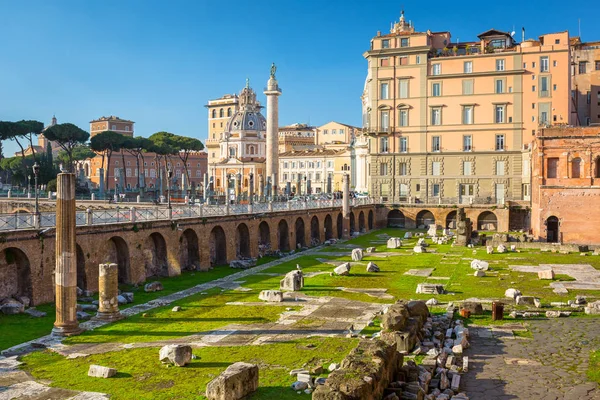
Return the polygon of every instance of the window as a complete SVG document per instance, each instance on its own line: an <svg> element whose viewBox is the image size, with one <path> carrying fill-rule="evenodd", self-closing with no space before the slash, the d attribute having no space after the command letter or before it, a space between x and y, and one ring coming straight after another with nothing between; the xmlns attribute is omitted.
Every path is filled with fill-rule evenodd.
<svg viewBox="0 0 600 400"><path fill-rule="evenodd" d="M440 174L440 163L439 161L436 161L432 162L432 175L435 176L439 176Z"/></svg>
<svg viewBox="0 0 600 400"><path fill-rule="evenodd" d="M465 63L464 61L463 67L464 73L472 73L473 71L472 69L473 65L472 61L466 61Z"/></svg>
<svg viewBox="0 0 600 400"><path fill-rule="evenodd" d="M407 163L403 162L399 164L399 175L403 176L407 175Z"/></svg>
<svg viewBox="0 0 600 400"><path fill-rule="evenodd" d="M595 63L595 69L596 71L600 70L600 60L596 60Z"/></svg>
<svg viewBox="0 0 600 400"><path fill-rule="evenodd" d="M463 80L462 83L462 89L463 95L472 95L473 93L473 85L474 81L471 79L467 79L469 80Z"/></svg>
<svg viewBox="0 0 600 400"><path fill-rule="evenodd" d="M409 45L409 38L401 38L400 42L400 46L403 47L408 47Z"/></svg>
<svg viewBox="0 0 600 400"><path fill-rule="evenodd" d="M591 93L589 90L586 94L586 103L589 104L591 103Z"/></svg>
<svg viewBox="0 0 600 400"><path fill-rule="evenodd" d="M432 139L432 151L435 152L439 152L440 150L440 146L441 140L440 136L433 136Z"/></svg>
<svg viewBox="0 0 600 400"><path fill-rule="evenodd" d="M336 133L336 129L332 129L331 132L332 135L335 135Z"/></svg>
<svg viewBox="0 0 600 400"><path fill-rule="evenodd" d="M408 65L409 63L408 57L399 57L399 65Z"/></svg>
<svg viewBox="0 0 600 400"><path fill-rule="evenodd" d="M385 57L386 58L381 58L380 61L380 66L382 67L386 67L390 65L389 58Z"/></svg>
<svg viewBox="0 0 600 400"><path fill-rule="evenodd" d="M557 67L557 61L555 60L553 60L553 67Z"/></svg>
<svg viewBox="0 0 600 400"><path fill-rule="evenodd" d="M406 137L401 137L400 140L400 152L406 153L408 148L408 138Z"/></svg>
<svg viewBox="0 0 600 400"><path fill-rule="evenodd" d="M536 68L536 62L532 62L532 68Z"/></svg>
<svg viewBox="0 0 600 400"><path fill-rule="evenodd" d="M536 103L532 103L532 109L535 109L536 107Z"/></svg>
<svg viewBox="0 0 600 400"><path fill-rule="evenodd" d="M432 75L440 75L441 73L441 64L432 64Z"/></svg>
<svg viewBox="0 0 600 400"><path fill-rule="evenodd" d="M463 138L463 151L472 151L472 136L470 135L464 135Z"/></svg>
<svg viewBox="0 0 600 400"><path fill-rule="evenodd" d="M464 161L463 164L463 175L468 176L472 175L472 161Z"/></svg>
<svg viewBox="0 0 600 400"><path fill-rule="evenodd" d="M388 137L384 137L380 138L380 152L385 153L387 153L389 149L388 148Z"/></svg>
<svg viewBox="0 0 600 400"><path fill-rule="evenodd" d="M535 92L536 90L536 85L532 85L532 92Z"/></svg>
<svg viewBox="0 0 600 400"><path fill-rule="evenodd" d="M416 184L415 187L415 191L418 192L420 191L420 184Z"/></svg>
<svg viewBox="0 0 600 400"><path fill-rule="evenodd" d="M390 43L389 39L384 39L383 41L382 39L381 45L382 49L388 49L390 47Z"/></svg>
<svg viewBox="0 0 600 400"><path fill-rule="evenodd" d="M496 151L500 151L504 150L505 146L505 138L503 134L497 134L495 138L495 149Z"/></svg>
<svg viewBox="0 0 600 400"><path fill-rule="evenodd" d="M219 111L219 117L222 118L224 117L224 109L221 108Z"/></svg>
<svg viewBox="0 0 600 400"><path fill-rule="evenodd" d="M400 110L399 115L399 124L401 127L405 127L408 126L408 110Z"/></svg>
<svg viewBox="0 0 600 400"><path fill-rule="evenodd" d="M587 62L580 62L579 65L579 73L581 74L585 74L587 69Z"/></svg>
<svg viewBox="0 0 600 400"><path fill-rule="evenodd" d="M496 161L496 175L501 176L505 175L505 162L503 161Z"/></svg>
<svg viewBox="0 0 600 400"><path fill-rule="evenodd" d="M580 178L581 176L581 168L582 162L581 158L574 158L571 163L571 178Z"/></svg>
<svg viewBox="0 0 600 400"><path fill-rule="evenodd" d="M546 111L541 111L540 114L540 124L544 124L548 123L548 112Z"/></svg>
<svg viewBox="0 0 600 400"><path fill-rule="evenodd" d="M532 76L532 80L535 80L536 79L536 75L534 74L532 74L531 78Z"/></svg>
<svg viewBox="0 0 600 400"><path fill-rule="evenodd" d="M399 81L399 98L407 98L409 97L408 93L409 86L409 82L407 79L403 79Z"/></svg>
<svg viewBox="0 0 600 400"><path fill-rule="evenodd" d="M292 162L291 164L292 168L296 168L296 162Z"/></svg>
<svg viewBox="0 0 600 400"><path fill-rule="evenodd" d="M380 166L380 175L383 176L387 176L388 172L388 165L385 163L381 163Z"/></svg>
<svg viewBox="0 0 600 400"><path fill-rule="evenodd" d="M432 108L431 111L431 124L434 125L441 125L441 108Z"/></svg>
<svg viewBox="0 0 600 400"><path fill-rule="evenodd" d="M439 197L440 193L440 184L433 184L432 191L433 196L435 197Z"/></svg>
<svg viewBox="0 0 600 400"><path fill-rule="evenodd" d="M441 96L441 83L437 82L439 83L433 83L432 86L432 95L433 97L437 97Z"/></svg>
<svg viewBox="0 0 600 400"><path fill-rule="evenodd" d="M380 98L384 100L390 99L389 98L389 84L387 83L381 83L380 86Z"/></svg>
<svg viewBox="0 0 600 400"><path fill-rule="evenodd" d="M557 85L555 84L553 84L553 91L556 91L557 89Z"/></svg>
<svg viewBox="0 0 600 400"><path fill-rule="evenodd" d="M321 177L320 173L318 172L316 173L315 174L315 179L316 181L320 181Z"/></svg>
<svg viewBox="0 0 600 400"><path fill-rule="evenodd" d="M403 197L409 196L408 195L408 185L406 184L400 184L400 191L399 195Z"/></svg>
<svg viewBox="0 0 600 400"><path fill-rule="evenodd" d="M389 127L389 112L387 111L383 111L381 112L380 121L380 125L382 130L387 130Z"/></svg>
<svg viewBox="0 0 600 400"><path fill-rule="evenodd" d="M474 184L461 184L460 187L460 195L463 196L473 196L474 194Z"/></svg>
<svg viewBox="0 0 600 400"><path fill-rule="evenodd" d="M216 118L216 109L213 109L212 112L212 118Z"/></svg>
<svg viewBox="0 0 600 400"><path fill-rule="evenodd" d="M329 168L333 168L333 161L328 161L327 163L327 167Z"/></svg>
<svg viewBox="0 0 600 400"><path fill-rule="evenodd" d="M503 59L499 59L497 60L496 61L496 71L504 71L505 69L505 60Z"/></svg>
<svg viewBox="0 0 600 400"><path fill-rule="evenodd" d="M540 97L548 97L549 95L549 77L547 76L542 76L540 79Z"/></svg>
<svg viewBox="0 0 600 400"><path fill-rule="evenodd" d="M498 94L504 93L504 80L500 79L497 79L495 82L495 93Z"/></svg>
<svg viewBox="0 0 600 400"><path fill-rule="evenodd" d="M284 181L288 181L288 173L284 173L283 175L283 179Z"/></svg>
<svg viewBox="0 0 600 400"><path fill-rule="evenodd" d="M558 168L559 158L548 158L547 161L547 178L557 178Z"/></svg>
<svg viewBox="0 0 600 400"><path fill-rule="evenodd" d="M421 60L421 56L420 55L416 55L416 64L420 64Z"/></svg>
<svg viewBox="0 0 600 400"><path fill-rule="evenodd" d="M127 132L130 130L129 126L126 126L125 128L125 132L126 130Z"/></svg>
<svg viewBox="0 0 600 400"><path fill-rule="evenodd" d="M463 108L462 123L465 124L473 124L473 106L464 106Z"/></svg>
<svg viewBox="0 0 600 400"><path fill-rule="evenodd" d="M227 111L227 116L230 117L231 117L232 113L232 112L231 108L228 108Z"/></svg>
<svg viewBox="0 0 600 400"><path fill-rule="evenodd" d="M342 135L345 133L345 130L343 129L339 129L338 132L341 136Z"/></svg>
<svg viewBox="0 0 600 400"><path fill-rule="evenodd" d="M548 56L542 56L544 57L540 57L540 72L548 72L549 70L549 60Z"/></svg>
<svg viewBox="0 0 600 400"><path fill-rule="evenodd" d="M323 132L324 135L327 135L328 134L328 130L326 129L324 129Z"/></svg>
<svg viewBox="0 0 600 400"><path fill-rule="evenodd" d="M495 108L495 123L504 123L505 121L505 106L503 105L496 105Z"/></svg>
<svg viewBox="0 0 600 400"><path fill-rule="evenodd" d="M523 64L523 69L526 69L527 68L527 64L525 61Z"/></svg>
<svg viewBox="0 0 600 400"><path fill-rule="evenodd" d="M288 162L284 162L283 165L283 166L286 170L289 166Z"/></svg>

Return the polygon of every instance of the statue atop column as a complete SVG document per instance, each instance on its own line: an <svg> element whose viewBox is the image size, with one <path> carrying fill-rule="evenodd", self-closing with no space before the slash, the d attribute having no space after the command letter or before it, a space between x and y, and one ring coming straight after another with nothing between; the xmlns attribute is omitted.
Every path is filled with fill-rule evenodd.
<svg viewBox="0 0 600 400"><path fill-rule="evenodd" d="M275 76L277 68L275 64L276 63L272 63L272 65L270 71L270 77L274 79L275 79Z"/></svg>

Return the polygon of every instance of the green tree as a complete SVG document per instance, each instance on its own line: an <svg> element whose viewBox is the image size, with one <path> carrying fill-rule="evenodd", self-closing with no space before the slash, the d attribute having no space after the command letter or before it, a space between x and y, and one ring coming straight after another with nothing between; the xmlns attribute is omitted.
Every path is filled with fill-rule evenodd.
<svg viewBox="0 0 600 400"><path fill-rule="evenodd" d="M130 154L136 158L137 167L138 175L138 180L137 185L142 192L145 185L145 176L142 172L140 164L140 160L144 163L144 153L151 151L152 147L152 141L147 138L141 137L126 137L123 142L123 148Z"/></svg>
<svg viewBox="0 0 600 400"><path fill-rule="evenodd" d="M177 149L173 140L174 134L162 131L153 134L149 138L152 144L150 145L151 151L155 153L157 162L157 167L160 166L160 162L162 158L163 164L163 169L164 173L163 176L167 181L168 186L171 186L172 182L168 179L167 168L167 163L171 162L172 165L171 155L172 156L177 153Z"/></svg>
<svg viewBox="0 0 600 400"><path fill-rule="evenodd" d="M25 186L27 183L27 177L32 174L31 168L36 161L32 155L29 155L24 158L19 156L4 158L0 161L0 168L7 173L7 179L10 179L11 184L15 184L18 182L24 182Z"/></svg>
<svg viewBox="0 0 600 400"><path fill-rule="evenodd" d="M200 140L194 138L181 136L177 136L174 138L176 147L180 150L177 153L179 157L183 163L185 172L187 179L187 184L189 188L191 181L187 162L190 154L203 150L204 146Z"/></svg>
<svg viewBox="0 0 600 400"><path fill-rule="evenodd" d="M0 140L14 140L21 149L21 155L22 159L25 159L25 150L20 140L25 140L29 141L32 150L33 152L33 137L41 133L44 127L42 122L31 120L23 120L15 122L5 121L0 121Z"/></svg>
<svg viewBox="0 0 600 400"><path fill-rule="evenodd" d="M69 171L72 172L73 160L73 152L74 148L86 142L89 138L89 133L70 123L64 123L51 126L44 132L44 136L49 140L58 143L61 148L67 153L69 164L68 162Z"/></svg>
<svg viewBox="0 0 600 400"><path fill-rule="evenodd" d="M104 168L104 164L105 156L107 162L105 171L104 182L104 186L108 191L108 186L110 163L111 155L116 151L120 151L123 141L124 136L116 132L108 130L109 131L104 131L92 137L90 143L91 150L102 154L102 168Z"/></svg>
<svg viewBox="0 0 600 400"><path fill-rule="evenodd" d="M64 164L68 164L70 161L73 165L71 167L74 171L76 162L86 160L95 157L97 154L93 151L91 149L89 145L81 144L74 147L71 155L71 159L69 159L69 155L63 150L59 152L57 159Z"/></svg>

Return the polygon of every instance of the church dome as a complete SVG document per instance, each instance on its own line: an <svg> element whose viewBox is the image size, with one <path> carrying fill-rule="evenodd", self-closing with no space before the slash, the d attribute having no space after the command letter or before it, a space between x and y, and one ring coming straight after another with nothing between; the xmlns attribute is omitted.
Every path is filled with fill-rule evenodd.
<svg viewBox="0 0 600 400"><path fill-rule="evenodd" d="M232 134L240 134L246 132L258 133L259 132L266 132L266 120L260 111L261 107L257 101L255 92L247 85L241 92L239 97L240 105L239 110L232 115L227 123L226 131Z"/></svg>

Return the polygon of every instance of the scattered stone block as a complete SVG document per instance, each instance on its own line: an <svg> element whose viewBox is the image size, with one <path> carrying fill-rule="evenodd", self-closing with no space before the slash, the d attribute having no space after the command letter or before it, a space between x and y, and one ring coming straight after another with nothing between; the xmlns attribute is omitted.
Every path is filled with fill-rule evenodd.
<svg viewBox="0 0 600 400"><path fill-rule="evenodd" d="M295 270L287 273L284 278L280 282L280 290L287 291L299 291L303 288L304 284L304 278L302 272L303 271Z"/></svg>
<svg viewBox="0 0 600 400"><path fill-rule="evenodd" d="M190 345L171 344L162 347L159 352L159 360L163 363L173 364L174 365L180 367L187 365L191 361L192 357L192 349Z"/></svg>
<svg viewBox="0 0 600 400"><path fill-rule="evenodd" d="M489 264L488 262L476 259L475 259L471 261L471 268L475 270L486 271L489 269Z"/></svg>
<svg viewBox="0 0 600 400"><path fill-rule="evenodd" d="M127 300L127 303L133 303L134 301L134 293L132 292L124 292L120 294Z"/></svg>
<svg viewBox="0 0 600 400"><path fill-rule="evenodd" d="M257 365L242 362L238 362L231 365L216 378L209 382L206 389L206 397L210 400L241 400L258 389L259 370Z"/></svg>
<svg viewBox="0 0 600 400"><path fill-rule="evenodd" d="M541 305L540 299L532 296L524 296L520 295L515 298L516 304L517 305L534 306L539 308Z"/></svg>
<svg viewBox="0 0 600 400"><path fill-rule="evenodd" d="M122 295L118 295L117 298L118 304L120 305L127 304L128 302L126 298Z"/></svg>
<svg viewBox="0 0 600 400"><path fill-rule="evenodd" d="M484 271L482 270L477 270L474 272L474 276L477 277L485 277L486 275Z"/></svg>
<svg viewBox="0 0 600 400"><path fill-rule="evenodd" d="M372 253L376 252L376 248L374 247L367 247L366 249L366 253Z"/></svg>
<svg viewBox="0 0 600 400"><path fill-rule="evenodd" d="M418 284L417 288L416 293L421 294L444 294L445 292L444 286L440 284L439 284L420 283L422 284Z"/></svg>
<svg viewBox="0 0 600 400"><path fill-rule="evenodd" d="M436 237L437 235L437 228L436 224L430 224L428 228L427 235L431 237Z"/></svg>
<svg viewBox="0 0 600 400"><path fill-rule="evenodd" d="M427 299L426 304L428 306L433 306L438 304L438 300L434 298L432 298L428 300Z"/></svg>
<svg viewBox="0 0 600 400"><path fill-rule="evenodd" d="M26 309L24 312L35 318L39 318L44 317L48 314L47 313L42 311L37 310L35 307L33 307Z"/></svg>
<svg viewBox="0 0 600 400"><path fill-rule="evenodd" d="M481 303L477 302L469 301L465 301L462 305L462 309L469 311L471 315L482 315L484 312L483 308Z"/></svg>
<svg viewBox="0 0 600 400"><path fill-rule="evenodd" d="M521 296L521 292L518 289L510 288L505 291L505 297L510 299L514 300L517 298L515 297Z"/></svg>
<svg viewBox="0 0 600 400"><path fill-rule="evenodd" d="M544 270L538 271L538 278L544 280L552 280L555 278L555 274L553 269L546 269L548 270Z"/></svg>
<svg viewBox="0 0 600 400"><path fill-rule="evenodd" d="M389 238L387 242L387 248L390 249L396 249L401 247L402 245L400 238L392 237L393 238Z"/></svg>
<svg viewBox="0 0 600 400"><path fill-rule="evenodd" d="M414 253L424 253L426 252L425 247L421 246L422 245L418 245L413 248Z"/></svg>
<svg viewBox="0 0 600 400"><path fill-rule="evenodd" d="M281 302L284 300L283 297L283 293L282 291L272 290L262 290L259 295L259 299L264 301L271 302Z"/></svg>
<svg viewBox="0 0 600 400"><path fill-rule="evenodd" d="M351 256L353 261L357 262L362 260L363 258L363 253L362 249L358 248L356 248L352 250Z"/></svg>
<svg viewBox="0 0 600 400"><path fill-rule="evenodd" d="M181 306L176 306L172 308L172 312L180 312L182 310Z"/></svg>
<svg viewBox="0 0 600 400"><path fill-rule="evenodd" d="M511 251L514 252L518 249L517 248L516 245L511 245L510 248Z"/></svg>
<svg viewBox="0 0 600 400"><path fill-rule="evenodd" d="M340 276L345 276L349 275L351 267L349 263L345 263L340 265L334 269L334 273Z"/></svg>
<svg viewBox="0 0 600 400"><path fill-rule="evenodd" d="M255 266L256 264L256 260L252 259L242 259L238 260L234 260L229 263L230 268L239 269L247 269Z"/></svg>
<svg viewBox="0 0 600 400"><path fill-rule="evenodd" d="M406 233L405 231L404 238L405 239L409 239L413 237L413 233L409 231L407 231Z"/></svg>
<svg viewBox="0 0 600 400"><path fill-rule="evenodd" d="M308 373L309 371L303 368L301 369L292 369L290 372L290 376L295 376L299 374L300 373Z"/></svg>
<svg viewBox="0 0 600 400"><path fill-rule="evenodd" d="M369 262L367 265L366 271L369 272L380 272L380 268L374 263L373 262Z"/></svg>
<svg viewBox="0 0 600 400"><path fill-rule="evenodd" d="M114 376L117 374L117 370L113 368L106 367L97 365L90 365L88 372L88 376L90 377L105 378L109 378Z"/></svg>
<svg viewBox="0 0 600 400"><path fill-rule="evenodd" d="M487 246L486 249L487 254L493 254L493 247L491 246Z"/></svg>
<svg viewBox="0 0 600 400"><path fill-rule="evenodd" d="M0 303L0 311L4 314L8 315L19 314L23 313L25 310L25 306L20 302L16 300L11 298L7 298Z"/></svg>
<svg viewBox="0 0 600 400"><path fill-rule="evenodd" d="M404 329L407 321L410 315L408 309L406 305L401 303L397 303L390 306L381 318L381 326L384 331L400 331Z"/></svg>
<svg viewBox="0 0 600 400"><path fill-rule="evenodd" d="M337 363L331 363L328 368L328 371L331 372L332 372L340 368L340 365Z"/></svg>
<svg viewBox="0 0 600 400"><path fill-rule="evenodd" d="M460 386L460 381L461 377L459 374L455 374L452 378L452 381L450 387L453 391L458 391Z"/></svg>
<svg viewBox="0 0 600 400"><path fill-rule="evenodd" d="M306 382L301 381L297 381L293 383L291 387L294 391L300 391L304 390L308 388L308 383Z"/></svg>
<svg viewBox="0 0 600 400"><path fill-rule="evenodd" d="M155 281L145 285L144 290L146 292L152 292L161 291L163 290L163 286L161 282L157 281Z"/></svg>
<svg viewBox="0 0 600 400"><path fill-rule="evenodd" d="M77 310L76 315L77 320L85 320L91 318L91 316L89 313L82 311L78 311Z"/></svg>
<svg viewBox="0 0 600 400"><path fill-rule="evenodd" d="M497 246L497 252L501 254L507 252L507 250L505 246L506 245L501 244Z"/></svg>

